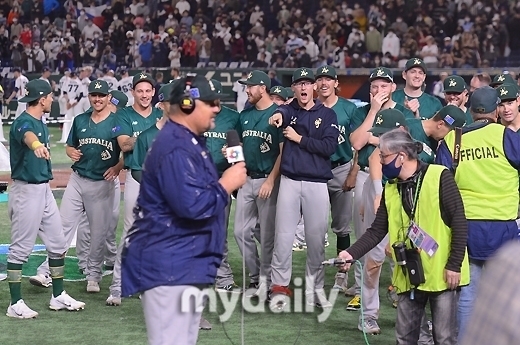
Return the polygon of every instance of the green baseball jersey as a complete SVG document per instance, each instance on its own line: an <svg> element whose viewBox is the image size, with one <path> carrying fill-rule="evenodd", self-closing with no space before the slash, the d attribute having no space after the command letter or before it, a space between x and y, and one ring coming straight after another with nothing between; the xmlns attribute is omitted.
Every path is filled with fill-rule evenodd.
<svg viewBox="0 0 520 345"><path fill-rule="evenodd" d="M269 119L277 108L277 104L275 104L264 110L257 110L254 106L244 110L240 113L239 120L237 124L237 131L242 142L244 154L247 170L251 172L269 174L273 167L280 152L279 148L284 139L282 129L269 125Z"/></svg>
<svg viewBox="0 0 520 345"><path fill-rule="evenodd" d="M206 145L221 177L222 173L230 166L227 160L222 153L222 148L226 143L227 132L230 130L236 129L239 119L239 113L236 111L222 105L221 111L217 115L215 119L215 128L204 133L204 137L206 138Z"/></svg>
<svg viewBox="0 0 520 345"><path fill-rule="evenodd" d="M354 117L351 122L351 132L352 132L359 128L366 118L370 110L371 105L369 104L357 109L359 110ZM366 144L362 149L358 151L358 165L363 169L368 167L368 161L370 156L375 148L373 145ZM414 118L413 113L402 105L397 102L393 109L401 111L405 116L405 118Z"/></svg>
<svg viewBox="0 0 520 345"><path fill-rule="evenodd" d="M75 117L67 141L67 145L82 151L81 159L72 165L72 169L82 176L94 180L104 180L103 174L111 167L115 166L118 163L120 155L120 149L116 138L113 138L112 133L116 126L116 119L115 114L111 113L106 119L96 124L91 118L92 111L88 111Z"/></svg>
<svg viewBox="0 0 520 345"><path fill-rule="evenodd" d="M116 113L116 126L113 132L113 137L116 138L122 135L126 135L132 137L137 137L145 130L152 126L162 117L163 113L160 109L153 107L150 115L146 118L137 113L132 106L119 109ZM133 151L123 152L125 168L129 168L131 163Z"/></svg>
<svg viewBox="0 0 520 345"><path fill-rule="evenodd" d="M419 119L407 119L406 121L411 137L417 141L424 143L434 152L437 150L438 142L434 139L426 135L426 134L422 125L423 120Z"/></svg>
<svg viewBox="0 0 520 345"><path fill-rule="evenodd" d="M24 137L25 133L30 132L34 133L42 144L45 145L50 153L49 136L49 132L47 127L42 121L35 118L24 111L12 124L9 133L9 140L11 175L11 179L34 183L39 183L51 180L53 179L51 163L50 160L36 157L32 149L27 146L24 141Z"/></svg>
<svg viewBox="0 0 520 345"><path fill-rule="evenodd" d="M353 118L357 117L361 117L361 115L355 115L359 111L355 104L341 97L339 97L335 105L331 108L336 113L337 117L339 133L338 142L338 146L335 153L331 157L331 162L343 164L349 162L353 157L353 152L349 137L351 133L351 123Z"/></svg>
<svg viewBox="0 0 520 345"><path fill-rule="evenodd" d="M438 98L435 97L423 92L420 97L412 97L405 94L404 89L400 89L395 91L392 95L392 99L399 104L404 105L406 97L409 100L418 99L420 105L419 108L419 113L420 117L425 118L430 118L434 116L442 107L442 105ZM408 114L404 115L408 118Z"/></svg>
<svg viewBox="0 0 520 345"><path fill-rule="evenodd" d="M148 151L152 144L160 129L155 125L154 125L149 128L145 130L140 134L136 140L130 161L129 168L132 170L141 171Z"/></svg>
<svg viewBox="0 0 520 345"><path fill-rule="evenodd" d="M466 122L465 126L466 126L474 122L469 108L467 108L465 113L466 117L464 118L466 118Z"/></svg>

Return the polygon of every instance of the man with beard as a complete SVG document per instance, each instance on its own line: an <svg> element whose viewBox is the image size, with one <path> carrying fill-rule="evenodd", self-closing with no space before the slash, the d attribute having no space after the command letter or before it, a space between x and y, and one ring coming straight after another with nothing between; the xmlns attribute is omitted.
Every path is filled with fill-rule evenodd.
<svg viewBox="0 0 520 345"><path fill-rule="evenodd" d="M245 85L248 101L252 106L242 111L237 126L237 131L242 141L248 176L245 184L238 192L236 200L234 235L250 275L250 282L247 297L257 296L264 300L271 283L271 264L275 234L275 217L279 178L280 154L282 149L283 137L281 131L269 125L269 119L278 106L272 102L269 95L270 79L265 72L254 70L247 75L246 80L239 80L240 84ZM261 250L259 259L256 243L253 237L257 222L259 226L259 239Z"/></svg>
<svg viewBox="0 0 520 345"><path fill-rule="evenodd" d="M113 130L113 136L116 138L124 156L124 165L125 169L130 169L132 160L134 145L138 136L145 130L156 124L157 120L162 117L162 112L159 108L152 107L151 101L155 92L155 82L152 77L148 74L142 72L135 75L133 78L131 91L134 101L133 105L118 110L116 114L117 123ZM121 304L121 255L127 233L134 221L134 216L133 211L139 192L139 184L132 176L129 170L127 170L124 193L125 213L123 233L118 248L117 256L114 267L112 284L110 287L110 294L106 301L106 305L113 305L117 306Z"/></svg>
<svg viewBox="0 0 520 345"><path fill-rule="evenodd" d="M292 272L292 247L298 222L303 214L305 226L305 237L307 245L306 278L305 296L307 305L331 309L332 303L328 301L324 291L324 272L322 264L325 255L324 238L328 227L329 211L327 183L333 177L330 158L338 146L338 131L337 116L332 109L325 107L321 101L312 99L315 86L314 72L307 68L299 68L293 73L292 82L295 98L290 104L280 106L269 120L270 124L278 128L282 127L285 138L280 168L282 174L276 209L276 234L272 265L272 294L270 308L274 310L282 310L286 305L286 299L293 293L289 288Z"/></svg>
<svg viewBox="0 0 520 345"><path fill-rule="evenodd" d="M356 238L360 238L366 229L361 216L362 207L364 203L363 198L363 189L369 173L369 158L377 144L376 139L369 131L373 126L378 112L385 109L396 109L402 112L406 118L414 118L413 113L401 104L395 102L392 98L396 88L391 70L384 67L380 67L371 71L370 78L370 103L361 108L358 116L352 119L350 139L352 147L357 151L357 163L359 167L359 171L356 178L354 198L354 222ZM347 305L347 310L356 311L361 308L360 298L361 290L361 272L356 272L356 284L353 292L354 296Z"/></svg>
<svg viewBox="0 0 520 345"><path fill-rule="evenodd" d="M406 83L404 89L397 90L392 95L392 99L396 102L404 106L410 110L416 118L430 118L442 108L441 102L435 97L428 94L423 91L423 87L426 77L426 73L427 71L425 63L420 58L413 58L408 60L405 66L405 71L401 74ZM408 116L406 112L404 116Z"/></svg>
<svg viewBox="0 0 520 345"><path fill-rule="evenodd" d="M473 119L469 110L470 109L465 106L469 99L469 94L468 87L465 81L462 77L456 75L452 75L445 78L443 82L445 98L446 104L450 104L460 108L466 115L466 125L473 123Z"/></svg>

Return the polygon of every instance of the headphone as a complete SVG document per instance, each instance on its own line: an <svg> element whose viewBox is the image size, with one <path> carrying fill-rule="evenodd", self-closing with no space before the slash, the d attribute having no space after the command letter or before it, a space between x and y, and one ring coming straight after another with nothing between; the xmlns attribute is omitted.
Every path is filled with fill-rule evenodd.
<svg viewBox="0 0 520 345"><path fill-rule="evenodd" d="M195 90L199 91L196 89L191 90L193 80L197 75L189 72L185 78L185 83L184 92L183 96L179 99L179 105L182 112L188 115L192 113L195 109L195 100L193 94Z"/></svg>

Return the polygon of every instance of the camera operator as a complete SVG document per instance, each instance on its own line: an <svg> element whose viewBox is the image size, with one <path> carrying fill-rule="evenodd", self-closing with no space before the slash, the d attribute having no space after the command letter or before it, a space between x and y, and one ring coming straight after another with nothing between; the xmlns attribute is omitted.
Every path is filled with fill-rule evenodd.
<svg viewBox="0 0 520 345"><path fill-rule="evenodd" d="M84 45L80 50L80 55L83 60L83 64L92 65L97 61L98 54L98 50L96 45L89 39L87 39L84 44Z"/></svg>
<svg viewBox="0 0 520 345"><path fill-rule="evenodd" d="M439 165L429 165L418 160L418 155L422 150L422 144L414 141L409 134L401 130L393 130L381 135L379 144L383 175L390 180L385 186L375 220L363 236L352 246L339 254L339 258L348 260L359 259L378 244L388 233L393 249L392 257L399 267L394 268L392 283L398 295L397 316L395 329L397 345L417 345L420 332L421 322L426 304L430 303L433 319L433 338L436 345L457 345L457 315L460 286L469 284L469 264L466 250L467 234L467 226L462 199L452 174L447 168ZM351 264L347 263L342 267L347 270Z"/></svg>
<svg viewBox="0 0 520 345"><path fill-rule="evenodd" d="M111 46L107 45L104 49L103 54L101 57L100 61L100 65L112 70L116 69L116 62L117 58L115 54L112 51Z"/></svg>

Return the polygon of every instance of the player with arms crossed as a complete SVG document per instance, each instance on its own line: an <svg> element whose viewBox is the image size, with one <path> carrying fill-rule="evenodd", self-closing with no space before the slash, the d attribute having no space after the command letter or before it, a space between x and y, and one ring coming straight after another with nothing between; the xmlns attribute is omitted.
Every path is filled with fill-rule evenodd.
<svg viewBox="0 0 520 345"><path fill-rule="evenodd" d="M119 110L116 114L116 125L112 134L116 138L124 156L124 165L125 169L130 169L132 162L133 149L137 138L143 131L155 125L158 119L162 118L162 110L152 107L151 101L155 91L155 82L149 74L143 73L138 73L133 77L132 88L133 99L135 100L132 106L128 106ZM114 267L112 284L110 288L110 294L106 301L108 305L121 305L121 273L120 269L121 261L121 253L127 233L134 221L133 209L135 205L139 192L139 183L133 178L131 173L127 170L124 194L125 211L124 226Z"/></svg>
<svg viewBox="0 0 520 345"><path fill-rule="evenodd" d="M11 222L11 242L8 253L7 262L7 270L11 302L6 315L10 317L23 319L37 317L38 313L29 308L22 299L21 290L22 266L27 261L38 235L45 244L48 253L53 289L49 307L54 310L76 310L83 309L85 304L70 297L63 289L64 259L67 247L59 212L57 205L49 185L49 180L53 179L50 158L49 132L47 127L41 120L42 114L50 112L53 99L51 86L45 81L36 79L28 83L24 90L25 96L18 101L27 103L27 108L12 124L10 132L10 161L13 183L10 189L8 211Z"/></svg>

